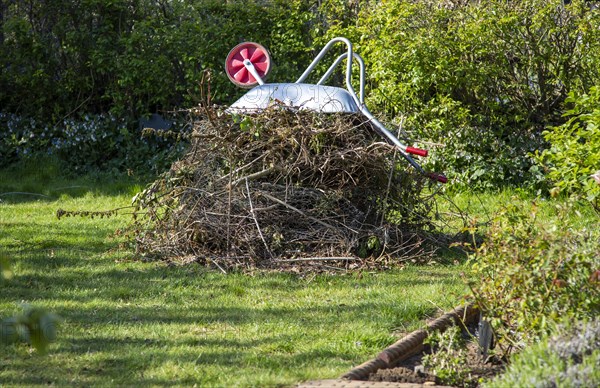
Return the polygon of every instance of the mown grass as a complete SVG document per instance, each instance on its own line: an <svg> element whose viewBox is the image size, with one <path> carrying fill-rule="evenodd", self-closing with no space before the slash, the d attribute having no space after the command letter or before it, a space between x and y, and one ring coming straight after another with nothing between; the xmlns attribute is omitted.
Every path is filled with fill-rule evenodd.
<svg viewBox="0 0 600 388"><path fill-rule="evenodd" d="M568 212L564 212L569 202L569 198L552 198L523 190L506 188L498 191L483 192L460 192L445 196L440 200L442 211L452 212L456 214L450 228L454 231L470 221L474 226L478 227L480 233L485 231L488 224L499 216L507 207L514 206L530 212L533 221L534 216L540 223L550 223L558 220L566 226L577 229L587 228L591 230L597 229L597 220L598 215L590 204L583 201L572 203Z"/></svg>
<svg viewBox="0 0 600 388"><path fill-rule="evenodd" d="M46 356L39 355L23 344L4 347L0 356L0 385L21 386L44 385L75 386L108 385L144 386L148 385L219 386L289 386L304 380L338 377L352 367L369 359L397 339L399 334L420 327L426 319L454 307L465 292L458 266L417 266L383 272L364 272L312 275L269 273L221 273L198 265L170 266L156 262L144 262L132 251L119 245L122 239L113 232L130 222L127 215L106 219L67 218L59 221L55 216L56 209L104 210L129 204L132 195L141 188L140 181L123 177L112 179L108 175L65 180L52 164L0 171L0 249L12 260L15 277L0 284L0 318L18 313L20 302L42 307L60 315L63 319L56 342Z"/></svg>

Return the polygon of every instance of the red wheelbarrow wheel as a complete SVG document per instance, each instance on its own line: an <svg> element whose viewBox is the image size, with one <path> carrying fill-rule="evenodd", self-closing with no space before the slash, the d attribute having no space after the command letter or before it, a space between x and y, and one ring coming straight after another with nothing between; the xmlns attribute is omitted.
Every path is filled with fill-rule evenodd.
<svg viewBox="0 0 600 388"><path fill-rule="evenodd" d="M228 54L225 62L226 72L230 80L235 84L243 88L251 88L259 83L252 74L245 67L243 61L247 59L253 64L259 76L264 80L267 76L271 69L271 59L268 50L261 45L253 42L244 42L234 47Z"/></svg>

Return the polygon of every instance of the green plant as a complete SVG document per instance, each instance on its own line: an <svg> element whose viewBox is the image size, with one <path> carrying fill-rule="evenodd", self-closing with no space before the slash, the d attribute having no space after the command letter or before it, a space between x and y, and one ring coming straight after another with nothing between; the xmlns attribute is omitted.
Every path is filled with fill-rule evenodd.
<svg viewBox="0 0 600 388"><path fill-rule="evenodd" d="M40 354L46 354L49 345L56 340L56 333L58 324L60 319L57 315L47 312L43 309L29 306L25 306L25 310L23 313L13 317L5 319L0 323L0 343L5 344L12 344L18 342L26 342L35 348Z"/></svg>
<svg viewBox="0 0 600 388"><path fill-rule="evenodd" d="M437 330L429 334L424 343L429 345L431 349L431 353L423 356L422 361L426 369L436 376L440 380L442 384L456 386L465 386L470 382L469 369L467 361L467 353L465 340L459 326L454 325L442 332Z"/></svg>
<svg viewBox="0 0 600 388"><path fill-rule="evenodd" d="M576 212L573 204L569 203L558 207L550 220L546 217L538 220L538 207L534 205L529 212L515 205L510 205L494 219L484 237L485 241L470 258L471 268L469 283L474 297L486 317L491 321L499 351L507 353L514 349L520 349L534 342L547 333L552 323L564 318L583 319L594 316L600 308L600 294L597 277L600 264L598 234L596 229L575 228L565 224L568 214Z"/></svg>
<svg viewBox="0 0 600 388"><path fill-rule="evenodd" d="M38 352L42 354L46 353L49 344L56 339L56 333L57 325L60 319L57 315L49 313L42 309L26 306L23 314L8 318L0 321L0 344L6 345L21 341L28 343L35 348ZM0 281L11 279L13 276L12 268L8 258L5 254L0 254Z"/></svg>
<svg viewBox="0 0 600 388"><path fill-rule="evenodd" d="M559 325L553 332L552 336L546 336L543 340L514 356L506 372L497 378L486 384L485 387L491 388L531 386L542 387L558 386L571 387L589 387L596 386L600 380L600 347L600 321L597 319L592 321L582 322L570 322Z"/></svg>
<svg viewBox="0 0 600 388"><path fill-rule="evenodd" d="M552 193L560 192L577 198L583 198L591 202L596 209L600 211L600 180L593 179L593 174L600 170L600 87L592 87L587 94L577 95L571 92L566 102L572 105L571 109L567 110L565 114L569 119L565 124L551 128L544 132L545 139L550 143L550 147L537 155L537 159L547 173L546 177L553 188Z"/></svg>

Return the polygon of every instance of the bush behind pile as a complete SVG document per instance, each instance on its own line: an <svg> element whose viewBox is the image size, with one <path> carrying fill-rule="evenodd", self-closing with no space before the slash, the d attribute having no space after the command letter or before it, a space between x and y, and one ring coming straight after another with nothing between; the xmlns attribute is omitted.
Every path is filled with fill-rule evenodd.
<svg viewBox="0 0 600 388"><path fill-rule="evenodd" d="M348 28L332 28L327 37L344 33L357 43L357 51L365 58L368 81L367 103L375 109L404 120L404 126L414 138L434 144L435 151L429 161L432 170L447 170L455 185L482 188L498 187L508 183L515 185L532 185L542 179L531 153L548 147L542 135L546 126L561 124L565 100L570 92L583 93L600 81L600 10L586 1L574 1L567 5L561 0L532 0L509 2L500 0L470 1L419 1L391 0L384 2L372 2L363 8L355 26Z"/></svg>

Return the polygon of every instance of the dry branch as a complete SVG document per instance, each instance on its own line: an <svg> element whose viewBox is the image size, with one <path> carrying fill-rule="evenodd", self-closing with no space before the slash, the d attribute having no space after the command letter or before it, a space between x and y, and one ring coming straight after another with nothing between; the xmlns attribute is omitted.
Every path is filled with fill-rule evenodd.
<svg viewBox="0 0 600 388"><path fill-rule="evenodd" d="M333 265L343 265L351 260L358 265L369 265L375 261L396 262L423 257L423 237L432 227L430 214L434 198L424 194L425 180L415 174L396 158L392 147L383 141L364 118L351 115L321 115L277 110L243 119L216 112L205 113L211 118L197 117L192 124L194 129L188 153L137 197L138 212L145 214L134 225L135 241L140 252L161 258L196 257L208 263L216 256L222 270L229 266L275 266L328 260Z"/></svg>

